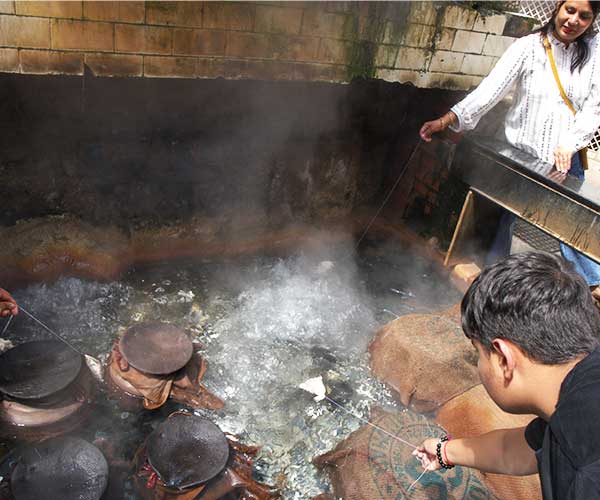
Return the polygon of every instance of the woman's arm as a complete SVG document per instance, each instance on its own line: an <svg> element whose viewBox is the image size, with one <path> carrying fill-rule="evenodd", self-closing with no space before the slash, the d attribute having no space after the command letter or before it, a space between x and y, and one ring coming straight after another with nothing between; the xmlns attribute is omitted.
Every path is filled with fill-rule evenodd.
<svg viewBox="0 0 600 500"><path fill-rule="evenodd" d="M513 43L505 52L487 77L469 95L456 105L452 107L450 111L441 117L427 122L420 129L420 137L428 143L431 139L431 135L442 131L448 127L457 132L474 128L482 116L486 113L504 97L520 76L524 63L531 51L532 37L524 37Z"/></svg>
<svg viewBox="0 0 600 500"><path fill-rule="evenodd" d="M537 464L534 451L530 447L525 438L525 427L520 428L496 430L477 437L452 440L443 443L442 455L446 461L452 464L475 468L484 472L517 475L529 475L537 472ZM440 468L436 455L438 439L428 439L413 453L428 470L435 470Z"/></svg>
<svg viewBox="0 0 600 500"><path fill-rule="evenodd" d="M506 50L488 76L480 83L478 87L457 104L451 108L457 118L457 125L452 129L458 132L475 128L481 118L506 96L514 84L522 75L522 71L527 60L531 56L533 48L532 44L538 42L538 35L530 35L517 40Z"/></svg>

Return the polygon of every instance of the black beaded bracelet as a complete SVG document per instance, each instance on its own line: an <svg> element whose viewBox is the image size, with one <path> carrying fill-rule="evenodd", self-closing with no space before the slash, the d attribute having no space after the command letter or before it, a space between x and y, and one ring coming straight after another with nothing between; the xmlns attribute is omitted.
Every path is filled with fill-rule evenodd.
<svg viewBox="0 0 600 500"><path fill-rule="evenodd" d="M443 443L448 441L449 437L446 435L442 437L441 437L436 447L436 454L438 461L438 462L443 469L451 469L455 467L455 466L445 462L442 455L442 447Z"/></svg>

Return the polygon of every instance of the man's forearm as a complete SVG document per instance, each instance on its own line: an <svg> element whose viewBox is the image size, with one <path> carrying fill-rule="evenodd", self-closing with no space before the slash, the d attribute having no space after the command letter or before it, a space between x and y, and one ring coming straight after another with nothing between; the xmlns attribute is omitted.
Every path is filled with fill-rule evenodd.
<svg viewBox="0 0 600 500"><path fill-rule="evenodd" d="M447 443L445 451L447 457L450 462L459 465L475 468L485 472L516 475L529 475L537 472L537 465L534 452L527 443L524 436L525 427L516 429L506 429L494 431L477 437L452 440Z"/></svg>

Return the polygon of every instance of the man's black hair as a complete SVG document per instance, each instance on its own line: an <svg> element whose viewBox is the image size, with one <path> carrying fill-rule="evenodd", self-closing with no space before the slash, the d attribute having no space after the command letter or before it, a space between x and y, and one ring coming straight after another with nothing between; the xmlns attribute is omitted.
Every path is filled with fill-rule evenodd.
<svg viewBox="0 0 600 500"><path fill-rule="evenodd" d="M545 364L560 364L591 352L599 345L600 329L600 313L596 307L588 286L584 279L576 273L570 263L557 256L539 252L527 252L513 255L484 270L469 287L461 303L462 327L465 334L469 339L479 341L487 351L492 350L492 341L497 338L509 340L518 346L529 358Z"/></svg>

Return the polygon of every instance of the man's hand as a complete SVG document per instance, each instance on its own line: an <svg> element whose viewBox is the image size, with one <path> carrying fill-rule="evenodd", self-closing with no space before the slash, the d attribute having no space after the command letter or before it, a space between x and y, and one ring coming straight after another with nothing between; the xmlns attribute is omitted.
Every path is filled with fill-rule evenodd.
<svg viewBox="0 0 600 500"><path fill-rule="evenodd" d="M11 315L18 315L18 306L16 302L9 292L1 288L0 289L0 316L5 317Z"/></svg>
<svg viewBox="0 0 600 500"><path fill-rule="evenodd" d="M554 159L555 167L559 172L566 173L570 170L571 166L571 161L573 154L573 152L564 148L559 147L554 150Z"/></svg>
<svg viewBox="0 0 600 500"><path fill-rule="evenodd" d="M425 470L432 471L440 469L441 467L437 459L437 444L439 440L434 438L431 438L426 440L411 453L418 459Z"/></svg>

